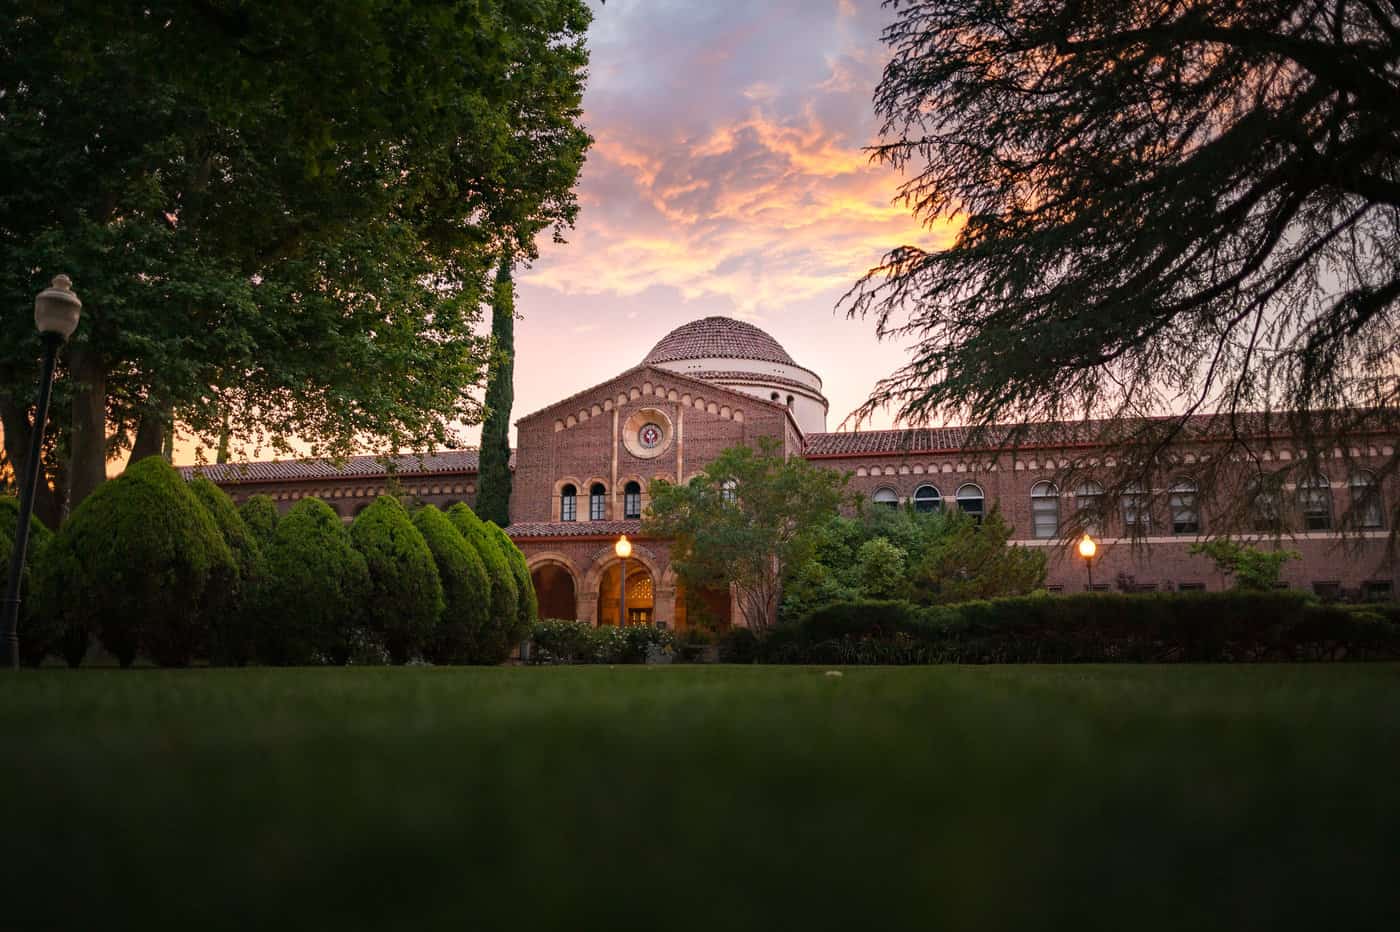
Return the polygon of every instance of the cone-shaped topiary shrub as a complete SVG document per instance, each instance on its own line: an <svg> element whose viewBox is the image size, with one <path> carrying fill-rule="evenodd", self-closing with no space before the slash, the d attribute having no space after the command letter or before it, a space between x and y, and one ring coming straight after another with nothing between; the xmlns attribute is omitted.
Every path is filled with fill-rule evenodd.
<svg viewBox="0 0 1400 932"><path fill-rule="evenodd" d="M525 637L538 619L538 600L525 556L504 531L493 522L488 521L484 523L495 540L499 549L506 558L517 590L517 604L518 632L520 640Z"/></svg>
<svg viewBox="0 0 1400 932"><path fill-rule="evenodd" d="M505 660L519 640L519 621L518 594L509 562L486 525L464 504L458 503L447 512L448 518L481 558L491 582L490 593L490 619L476 645L476 663L497 664Z"/></svg>
<svg viewBox="0 0 1400 932"><path fill-rule="evenodd" d="M276 504L270 496L260 494L249 497L239 508L239 513L249 531L257 542L261 550L266 551L271 542L279 520L279 514Z"/></svg>
<svg viewBox="0 0 1400 932"><path fill-rule="evenodd" d="M19 630L21 661L28 666L38 666L49 653L57 649L62 633L62 627L37 609L35 601L31 596L34 568L42 562L45 548L52 537L52 532L36 518L31 516L25 568L21 581L20 596L22 600ZM19 504L15 497L0 498L0 583L8 587L10 563L18 520ZM8 633L0 630L0 638Z"/></svg>
<svg viewBox="0 0 1400 932"><path fill-rule="evenodd" d="M340 518L327 504L313 497L300 500L277 524L272 540L264 552L265 572L262 584L258 587L254 612L256 653L260 662L277 665L304 665L323 662L344 663L349 653L350 638L363 623L363 608L369 589L369 578L364 557L353 547L349 535Z"/></svg>
<svg viewBox="0 0 1400 932"><path fill-rule="evenodd" d="M433 555L424 538L396 498L382 494L353 520L350 531L352 542L365 559L370 579L370 593L366 601L365 619L370 629L380 635L395 664L423 655L430 642L444 606L442 587Z"/></svg>
<svg viewBox="0 0 1400 932"><path fill-rule="evenodd" d="M214 521L233 556L237 572L234 584L227 589L224 604L210 605L209 659L211 663L221 665L241 665L250 662L254 655L254 630L248 600L263 576L263 555L260 545L248 528L228 495L207 478L200 476L190 481L189 487Z"/></svg>
<svg viewBox="0 0 1400 932"><path fill-rule="evenodd" d="M140 650L165 667L185 665L206 650L210 607L222 604L237 572L232 555L209 514L173 467L160 456L151 456L129 466L121 475L101 485L78 506L49 544L35 580L42 612L53 612L76 642L79 633L93 631L123 666L129 666Z"/></svg>
<svg viewBox="0 0 1400 932"><path fill-rule="evenodd" d="M490 623L490 580L485 565L475 547L469 544L448 518L433 505L416 510L411 519L423 536L434 558L443 588L444 609L428 649L429 659L438 664L478 663L478 644Z"/></svg>

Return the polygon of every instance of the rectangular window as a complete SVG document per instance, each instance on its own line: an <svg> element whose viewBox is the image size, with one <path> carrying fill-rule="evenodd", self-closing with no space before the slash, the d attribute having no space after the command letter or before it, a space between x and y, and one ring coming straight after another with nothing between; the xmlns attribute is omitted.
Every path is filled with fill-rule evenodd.
<svg viewBox="0 0 1400 932"><path fill-rule="evenodd" d="M1182 582L1177 585L1177 591L1204 591L1206 588L1205 584L1200 582Z"/></svg>
<svg viewBox="0 0 1400 932"><path fill-rule="evenodd" d="M590 496L590 521L599 521L604 520L605 510L605 496L600 494L595 494Z"/></svg>
<svg viewBox="0 0 1400 932"><path fill-rule="evenodd" d="M1062 593L1064 589L1063 585L1048 585L1046 588L1048 592L1053 593Z"/></svg>
<svg viewBox="0 0 1400 932"><path fill-rule="evenodd" d="M1372 580L1364 583L1362 589L1363 600L1370 602L1390 601L1393 597L1393 586L1390 581L1382 580Z"/></svg>
<svg viewBox="0 0 1400 932"><path fill-rule="evenodd" d="M1341 597L1341 585L1339 581L1314 581L1313 588L1315 594L1324 601L1334 601Z"/></svg>
<svg viewBox="0 0 1400 932"><path fill-rule="evenodd" d="M576 520L576 498L573 496L563 496L561 499L561 509L560 520L566 522L571 522Z"/></svg>
<svg viewBox="0 0 1400 932"><path fill-rule="evenodd" d="M640 492L627 491L624 496L624 517L627 519L637 519L641 517L641 496Z"/></svg>

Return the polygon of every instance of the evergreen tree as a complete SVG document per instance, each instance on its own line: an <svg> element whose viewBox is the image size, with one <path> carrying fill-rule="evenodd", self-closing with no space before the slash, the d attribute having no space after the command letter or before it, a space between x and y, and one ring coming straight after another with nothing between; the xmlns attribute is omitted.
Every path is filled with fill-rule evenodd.
<svg viewBox="0 0 1400 932"><path fill-rule="evenodd" d="M476 663L501 663L524 634L519 629L518 589L508 560L485 523L466 505L459 503L447 511L448 518L467 542L475 548L485 567L490 581L490 620L473 649Z"/></svg>
<svg viewBox="0 0 1400 932"><path fill-rule="evenodd" d="M223 598L210 602L209 660L214 664L243 665L254 657L254 630L248 604L249 598L261 581L264 569L262 548L257 537L249 529L228 494L204 476L198 476L189 482L189 488L214 521L233 556L237 571L234 583L218 594Z"/></svg>
<svg viewBox="0 0 1400 932"><path fill-rule="evenodd" d="M525 631L538 620L538 600L526 559L521 551L503 530L493 522L487 521L485 526L495 540L498 547L507 560L517 592L517 616L523 637Z"/></svg>
<svg viewBox="0 0 1400 932"><path fill-rule="evenodd" d="M478 663L477 646L490 626L491 618L490 602L491 582L484 564L476 548L467 542L448 517L435 507L430 505L415 511L411 519L424 538L434 558L442 585L445 603L443 612L428 648L429 659L438 664Z"/></svg>
<svg viewBox="0 0 1400 932"><path fill-rule="evenodd" d="M50 618L37 611L36 601L31 597L31 581L35 574L34 568L43 561L45 549L54 534L35 517L31 515L25 567L21 580L20 596L22 600L20 628L20 652L22 662L30 666L38 666L48 653L56 647L62 634L61 626L55 625ZM8 584L8 574L18 520L19 505L17 497L1 497L0 502L0 572L7 574L0 578L0 583Z"/></svg>
<svg viewBox="0 0 1400 932"><path fill-rule="evenodd" d="M275 503L270 496L263 494L250 496L239 508L239 513L249 531L256 540L261 548L265 550L271 542L279 520L279 514Z"/></svg>
<svg viewBox="0 0 1400 932"><path fill-rule="evenodd" d="M515 317L513 285L510 258L501 259L494 286L492 305L492 332L493 354L489 368L485 402L487 410L482 432L476 510L481 518L503 527L509 524L509 510L512 482L510 467L509 425L513 399L514 328Z"/></svg>
<svg viewBox="0 0 1400 932"><path fill-rule="evenodd" d="M444 606L443 591L433 554L423 536L397 499L388 495L381 495L355 518L350 529L351 541L364 557L369 575L370 587L365 604L365 617L369 628L381 638L393 661L401 664L420 655L430 644Z"/></svg>

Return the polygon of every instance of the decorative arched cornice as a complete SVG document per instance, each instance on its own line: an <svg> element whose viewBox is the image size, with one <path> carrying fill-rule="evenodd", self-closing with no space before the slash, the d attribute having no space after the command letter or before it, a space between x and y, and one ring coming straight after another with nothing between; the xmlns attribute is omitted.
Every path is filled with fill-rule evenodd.
<svg viewBox="0 0 1400 932"><path fill-rule="evenodd" d="M590 559L590 564L583 578L582 592L594 594L598 592L603 574L614 565L618 563L618 559L611 544L596 550ZM655 582L662 578L660 562L655 553L644 546L634 543L632 553L628 560L638 562L647 568Z"/></svg>
<svg viewBox="0 0 1400 932"><path fill-rule="evenodd" d="M579 584L581 573L570 557L560 551L544 551L527 556L527 568L532 572L539 567L546 565L558 566L570 574L576 588Z"/></svg>

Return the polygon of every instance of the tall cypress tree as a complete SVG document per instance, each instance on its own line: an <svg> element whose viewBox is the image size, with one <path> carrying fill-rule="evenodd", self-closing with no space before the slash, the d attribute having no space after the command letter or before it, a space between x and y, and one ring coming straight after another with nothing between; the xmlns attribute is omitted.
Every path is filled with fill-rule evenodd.
<svg viewBox="0 0 1400 932"><path fill-rule="evenodd" d="M475 511L483 521L489 520L502 527L508 525L512 478L509 466L510 447L508 434L513 397L513 355L514 302L511 257L507 254L500 263L495 280L492 302L492 328L493 356L489 367L485 402L487 410L480 446L478 493Z"/></svg>

